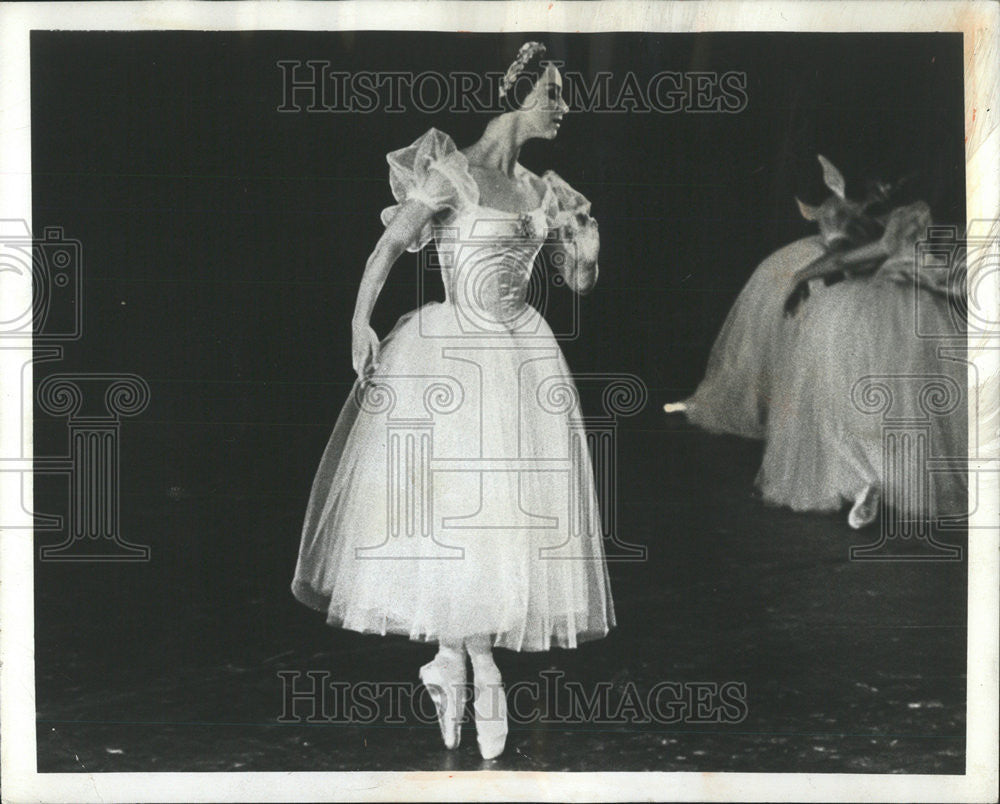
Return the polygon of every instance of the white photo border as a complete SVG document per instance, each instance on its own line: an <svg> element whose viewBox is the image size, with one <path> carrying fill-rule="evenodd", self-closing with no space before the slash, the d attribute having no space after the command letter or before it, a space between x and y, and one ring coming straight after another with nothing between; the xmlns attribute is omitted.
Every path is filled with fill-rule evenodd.
<svg viewBox="0 0 1000 804"><path fill-rule="evenodd" d="M4 801L327 801L510 800L614 801L621 800L866 801L953 802L995 801L998 781L998 654L1000 443L979 444L980 504L970 520L968 548L967 758L966 775L923 775L642 772L575 773L480 771L465 772L37 773L34 675L33 544L30 524L0 532L0 718ZM1000 4L988 0L912 2L893 0L781 0L777 2L634 2L630 0L458 2L454 0L347 0L343 2L150 0L141 2L7 3L0 8L0 220L31 220L31 143L29 38L31 30L419 30L487 32L556 31L588 33L626 31L675 32L961 32L964 43L967 217L969 221L1000 221L1000 128L997 124ZM978 368L968 376L987 378L977 390L988 404L970 411L970 433L996 433L1000 331L970 339L970 358ZM31 455L31 405L22 406L20 384L29 374L0 378L0 455ZM0 322L31 306L31 281L5 285L0 300ZM20 511L22 472L0 470L0 509L12 517ZM998 276L987 277L996 305ZM30 476L25 475L26 495L31 495Z"/></svg>

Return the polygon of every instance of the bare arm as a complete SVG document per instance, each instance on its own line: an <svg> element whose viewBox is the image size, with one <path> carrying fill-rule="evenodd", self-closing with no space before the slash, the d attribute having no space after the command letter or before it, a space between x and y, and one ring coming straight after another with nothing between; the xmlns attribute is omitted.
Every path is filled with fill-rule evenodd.
<svg viewBox="0 0 1000 804"><path fill-rule="evenodd" d="M359 289L352 321L352 363L355 371L362 380L378 365L378 339L369 322L376 302L392 267L409 245L414 242L436 211L420 201L412 200L404 203L399 211L386 228L367 260Z"/></svg>
<svg viewBox="0 0 1000 804"><path fill-rule="evenodd" d="M794 315L801 303L809 297L809 281L822 278L829 284L839 278L847 276L861 276L876 272L888 254L882 242L875 242L848 251L825 254L797 271L793 276L795 283L793 289L787 298L784 307L786 315Z"/></svg>
<svg viewBox="0 0 1000 804"><path fill-rule="evenodd" d="M817 278L824 278L834 273L845 272L855 275L861 275L873 272L888 255L886 250L881 243L877 242L844 252L827 254L820 257L796 272L794 276L797 283Z"/></svg>

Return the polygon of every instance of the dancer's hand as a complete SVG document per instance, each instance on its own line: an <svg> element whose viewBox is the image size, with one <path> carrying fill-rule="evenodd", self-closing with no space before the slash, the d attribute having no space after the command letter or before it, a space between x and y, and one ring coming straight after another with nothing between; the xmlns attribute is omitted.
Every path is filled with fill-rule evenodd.
<svg viewBox="0 0 1000 804"><path fill-rule="evenodd" d="M560 228L558 236L567 249L573 249L575 259L580 265L587 266L597 263L600 247L599 228L595 218L578 212L574 217Z"/></svg>
<svg viewBox="0 0 1000 804"><path fill-rule="evenodd" d="M378 368L379 352L379 340L371 326L366 322L355 321L352 325L352 357L353 367L360 380L365 381L374 370Z"/></svg>
<svg viewBox="0 0 1000 804"><path fill-rule="evenodd" d="M568 287L578 294L585 295L591 291L596 283L598 275L598 261L600 246L600 238L596 220L584 213L577 213L555 230L553 250L549 255Z"/></svg>
<svg viewBox="0 0 1000 804"><path fill-rule="evenodd" d="M784 307L784 312L786 317L791 317L795 315L801 303L809 297L808 281L800 281L786 300Z"/></svg>

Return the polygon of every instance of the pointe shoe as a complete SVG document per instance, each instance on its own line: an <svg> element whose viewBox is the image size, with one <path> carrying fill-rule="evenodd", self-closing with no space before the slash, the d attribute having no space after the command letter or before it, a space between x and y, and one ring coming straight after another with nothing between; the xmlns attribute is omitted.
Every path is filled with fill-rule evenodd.
<svg viewBox="0 0 1000 804"><path fill-rule="evenodd" d="M474 679L475 695L474 708L479 749L482 757L487 760L496 758L503 752L508 732L506 697L499 669L493 664L484 666L474 666Z"/></svg>
<svg viewBox="0 0 1000 804"><path fill-rule="evenodd" d="M877 516L880 502L880 492L876 484L870 484L856 499L848 515L848 523L851 528L856 530L871 524Z"/></svg>
<svg viewBox="0 0 1000 804"><path fill-rule="evenodd" d="M466 669L464 657L460 660L453 660L439 656L419 669L419 675L436 707L442 738L447 749L454 749L459 746L461 737L461 722L463 717L466 699Z"/></svg>
<svg viewBox="0 0 1000 804"><path fill-rule="evenodd" d="M676 413L686 413L688 409L686 402L676 402L674 403L666 403L663 407L664 411L669 414Z"/></svg>

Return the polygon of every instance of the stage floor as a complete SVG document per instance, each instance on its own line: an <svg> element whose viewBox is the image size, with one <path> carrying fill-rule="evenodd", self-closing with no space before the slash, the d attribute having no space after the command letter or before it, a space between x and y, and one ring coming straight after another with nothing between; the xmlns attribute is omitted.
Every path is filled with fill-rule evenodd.
<svg viewBox="0 0 1000 804"><path fill-rule="evenodd" d="M851 561L848 549L877 541L879 529L851 532L844 516L799 515L763 506L750 491L761 449L753 443L699 433L674 417L642 415L619 433L619 538L648 548L647 560L609 564L619 626L604 640L542 654L497 653L506 684L543 679L546 671L589 688L646 693L658 683L745 683L745 716L738 722L582 720L552 717L553 701L540 702L534 722L512 724L506 753L493 763L480 760L470 722L459 750L444 751L436 725L405 714L402 722L350 723L332 716L282 724L289 671L345 682L412 683L434 648L395 637L364 636L327 628L322 616L296 603L288 590L319 429L276 428L270 448L286 457L297 450L310 456L285 493L206 475L202 486L174 484L154 474L123 472L123 528L131 539L152 546L151 561L141 564L38 564L36 575L38 765L41 772L427 770L672 771L963 773L965 764L966 572L964 535L946 537L964 548L962 561ZM168 465L172 456L212 449L208 430L202 443L175 444L154 427L129 423L129 453L158 448Z"/></svg>

